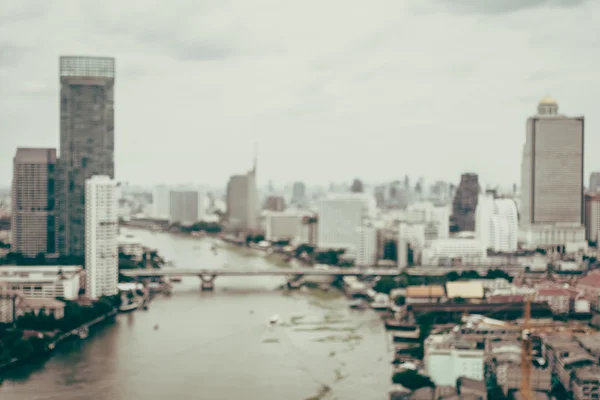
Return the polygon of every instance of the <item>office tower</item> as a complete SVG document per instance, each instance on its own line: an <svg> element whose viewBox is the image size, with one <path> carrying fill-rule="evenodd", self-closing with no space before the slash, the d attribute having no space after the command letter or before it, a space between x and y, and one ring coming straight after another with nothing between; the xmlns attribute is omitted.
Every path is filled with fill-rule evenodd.
<svg viewBox="0 0 600 400"><path fill-rule="evenodd" d="M154 188L153 197L153 217L159 219L169 219L171 210L170 205L170 187L167 185L158 185Z"/></svg>
<svg viewBox="0 0 600 400"><path fill-rule="evenodd" d="M586 236L586 240L594 242L598 242L600 234L600 193L590 193L585 195L585 220Z"/></svg>
<svg viewBox="0 0 600 400"><path fill-rule="evenodd" d="M103 296L117 295L118 271L118 204L116 196L116 182L107 176L94 176L86 181L85 192L85 236L86 244L85 255L86 277L86 295L91 299L97 299Z"/></svg>
<svg viewBox="0 0 600 400"><path fill-rule="evenodd" d="M46 255L55 256L57 252L58 240L56 233L55 184L56 150L45 148L18 148L13 160L12 209L11 223L12 237L11 252L20 253L27 257L34 257L41 253Z"/></svg>
<svg viewBox="0 0 600 400"><path fill-rule="evenodd" d="M283 197L284 196L280 196L270 195L272 196L268 196L265 202L265 206L264 208L269 211L280 211L278 212L284 211L285 207L285 201Z"/></svg>
<svg viewBox="0 0 600 400"><path fill-rule="evenodd" d="M584 148L584 117L569 117L558 114L558 104L550 97L546 97L538 104L538 114L528 119L526 127L526 139L523 152L522 168L521 213L521 231L524 241L529 247L546 246L563 246L569 243L577 243L585 241L584 218L584 189L583 182Z"/></svg>
<svg viewBox="0 0 600 400"><path fill-rule="evenodd" d="M304 183L300 182L296 182L293 184L292 193L292 203L296 204L304 199L306 195L306 191Z"/></svg>
<svg viewBox="0 0 600 400"><path fill-rule="evenodd" d="M356 228L363 226L365 222L372 218L376 209L375 199L372 195L361 193L354 193L334 194L330 193L327 197L319 201L318 208L318 247L322 248L354 250L355 244L355 232Z"/></svg>
<svg viewBox="0 0 600 400"><path fill-rule="evenodd" d="M355 266L360 267L371 267L376 265L377 261L377 240L378 232L376 227L364 225L366 226L360 226L355 229L355 241L354 245L355 257Z"/></svg>
<svg viewBox="0 0 600 400"><path fill-rule="evenodd" d="M358 179L354 179L351 186L350 191L354 193L360 193L364 192L364 187L362 181Z"/></svg>
<svg viewBox="0 0 600 400"><path fill-rule="evenodd" d="M85 189L86 181L95 175L104 175L114 178L114 98L115 62L114 58L66 56L60 58L60 148L59 171L60 187L58 192L59 220L59 250L61 255L83 256L85 252L85 229L84 225L85 205Z"/></svg>
<svg viewBox="0 0 600 400"><path fill-rule="evenodd" d="M237 175L231 176L227 186L226 194L227 206L227 214L228 228L232 230L246 231L250 231L258 229L258 218L259 212L258 195L256 183L257 160L255 156L253 169L243 175Z"/></svg>
<svg viewBox="0 0 600 400"><path fill-rule="evenodd" d="M189 188L181 188L179 189L171 189L169 202L170 206L169 219L170 223L177 223L189 226L194 224L203 220L205 208L205 196L203 191L201 190Z"/></svg>
<svg viewBox="0 0 600 400"><path fill-rule="evenodd" d="M478 175L473 173L466 173L461 175L461 181L456 191L453 201L453 221L458 227L458 231L475 231L475 212L477 205L480 188L478 180Z"/></svg>
<svg viewBox="0 0 600 400"><path fill-rule="evenodd" d="M476 211L476 236L486 248L498 252L513 252L517 250L518 234L518 213L516 204L513 199L497 198L488 193L480 195Z"/></svg>
<svg viewBox="0 0 600 400"><path fill-rule="evenodd" d="M588 190L593 193L600 192L600 172L592 172L590 176L589 186Z"/></svg>

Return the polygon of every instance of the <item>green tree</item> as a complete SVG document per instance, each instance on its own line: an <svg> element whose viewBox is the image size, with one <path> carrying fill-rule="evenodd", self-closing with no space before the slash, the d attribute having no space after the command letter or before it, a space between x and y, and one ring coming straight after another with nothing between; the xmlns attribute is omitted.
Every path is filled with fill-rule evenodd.
<svg viewBox="0 0 600 400"><path fill-rule="evenodd" d="M392 290L397 288L400 287L393 277L383 276L385 277L382 277L378 280L373 288L376 291L380 293L384 293L389 295Z"/></svg>
<svg viewBox="0 0 600 400"><path fill-rule="evenodd" d="M15 342L13 346L11 347L10 352L11 356L15 358L23 359L27 358L32 355L34 350L31 342L27 339L22 338Z"/></svg>
<svg viewBox="0 0 600 400"><path fill-rule="evenodd" d="M446 279L449 281L457 281L460 277L460 275L455 271L451 271L446 275Z"/></svg>
<svg viewBox="0 0 600 400"><path fill-rule="evenodd" d="M406 370L394 374L392 380L394 384L398 384L403 386L412 391L425 387L435 387L435 386L429 377L420 374L414 370Z"/></svg>

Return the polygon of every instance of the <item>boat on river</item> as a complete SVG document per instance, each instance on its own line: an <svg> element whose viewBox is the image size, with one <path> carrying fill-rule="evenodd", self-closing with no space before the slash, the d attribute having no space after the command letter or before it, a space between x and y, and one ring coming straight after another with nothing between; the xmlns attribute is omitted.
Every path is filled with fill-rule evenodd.
<svg viewBox="0 0 600 400"><path fill-rule="evenodd" d="M144 301L143 297L138 297L124 303L119 306L119 312L124 313L133 311L143 305Z"/></svg>

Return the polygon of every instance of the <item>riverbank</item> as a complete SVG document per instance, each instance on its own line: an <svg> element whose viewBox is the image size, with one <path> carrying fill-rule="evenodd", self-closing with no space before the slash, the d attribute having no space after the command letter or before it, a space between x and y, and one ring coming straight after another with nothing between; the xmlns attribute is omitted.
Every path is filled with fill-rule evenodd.
<svg viewBox="0 0 600 400"><path fill-rule="evenodd" d="M29 341L32 349L18 357L13 357L6 362L0 364L0 374L6 372L15 368L23 366L51 357L53 351L62 343L75 336L81 339L87 339L90 329L107 322L113 322L119 310L115 308L109 312L66 332L58 332L49 336L47 331L37 331L33 329L12 329L8 332L13 335L22 335L16 341L21 341L25 340ZM14 346L24 346L18 343ZM30 341L37 340L35 344ZM22 349L18 351L26 351Z"/></svg>

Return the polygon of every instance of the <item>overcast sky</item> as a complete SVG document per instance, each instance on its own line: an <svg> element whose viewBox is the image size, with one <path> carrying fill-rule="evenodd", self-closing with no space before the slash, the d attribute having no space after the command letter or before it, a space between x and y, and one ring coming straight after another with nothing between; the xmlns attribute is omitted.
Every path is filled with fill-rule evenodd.
<svg viewBox="0 0 600 400"><path fill-rule="evenodd" d="M600 2L589 0L372 0L283 0L57 1L17 1L3 1L0 10L0 187L11 183L12 158L18 146L59 146L59 97L58 61L59 55L95 55L116 57L116 173L119 180L142 184L190 182L225 185L228 176L251 168L253 141L259 141L259 180L322 182L349 180L356 177L371 181L424 176L426 180L443 179L458 182L461 172L476 171L484 183L518 184L526 117L535 112L538 100L548 93L557 99L563 114L586 116L586 173L600 169L597 100L600 90Z"/></svg>

